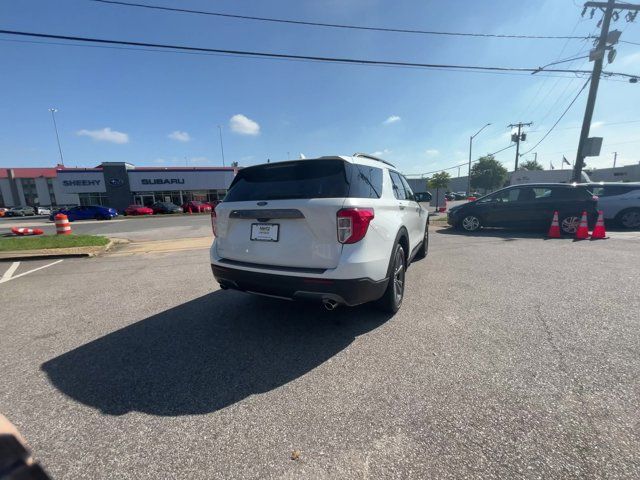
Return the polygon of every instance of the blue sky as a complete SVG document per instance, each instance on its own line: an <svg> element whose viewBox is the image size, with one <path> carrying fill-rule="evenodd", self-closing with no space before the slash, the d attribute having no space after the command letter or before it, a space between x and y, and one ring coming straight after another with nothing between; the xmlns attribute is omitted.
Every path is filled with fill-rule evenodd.
<svg viewBox="0 0 640 480"><path fill-rule="evenodd" d="M59 158L48 107L55 106L62 145L67 166L93 166L103 161L127 161L139 166L221 165L218 125L222 127L226 160L246 165L290 157L377 152L411 175L461 163L467 159L468 137L487 122L493 123L474 141L474 157L509 146L509 123L534 121L524 152L534 145L562 112L585 80L515 74L509 75L341 65L115 49L19 43L0 35L0 84L3 100L0 104L0 166L52 166ZM223 48L312 55L459 64L534 67L589 51L590 43L578 40L514 40L427 36L341 30L228 19L106 5L84 0L25 0L14 2L0 1L0 23L3 29ZM581 19L578 0L556 0L521 2L336 0L284 1L139 0L146 3L242 14L361 25L491 33L579 35L595 32L597 20ZM640 142L640 84L602 80L591 134L605 137L601 157L587 159L589 167L611 166L614 151L618 151L618 165L638 162ZM551 160L558 168L563 154L573 162L586 98L586 90L557 128L537 149L539 161L547 168ZM614 64L605 69L640 74L640 46L621 44ZM622 18L614 27L624 31L622 39L640 43L640 21L628 25ZM514 148L496 156L508 166L513 167ZM589 61L579 60L566 64L571 68L591 69Z"/></svg>

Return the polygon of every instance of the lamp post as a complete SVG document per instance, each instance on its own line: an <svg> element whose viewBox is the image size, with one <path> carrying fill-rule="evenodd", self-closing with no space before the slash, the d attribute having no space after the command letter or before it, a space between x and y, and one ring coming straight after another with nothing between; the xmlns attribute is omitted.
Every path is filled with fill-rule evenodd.
<svg viewBox="0 0 640 480"><path fill-rule="evenodd" d="M220 125L218 125L220 142L220 146L221 150L223 167L225 166L225 161L223 143L222 134L222 130Z"/></svg>
<svg viewBox="0 0 640 480"><path fill-rule="evenodd" d="M64 165L63 155L60 142L59 137L57 126L55 118L55 113L59 111L55 108L48 108L49 112L51 112L56 137L59 150L60 160L61 164Z"/></svg>
<svg viewBox="0 0 640 480"><path fill-rule="evenodd" d="M472 151L472 143L474 138L483 130L488 126L492 124L490 123L486 123L481 129L477 131L474 135L470 136L469 143L469 150L468 173L468 184L467 195L471 195L471 173Z"/></svg>

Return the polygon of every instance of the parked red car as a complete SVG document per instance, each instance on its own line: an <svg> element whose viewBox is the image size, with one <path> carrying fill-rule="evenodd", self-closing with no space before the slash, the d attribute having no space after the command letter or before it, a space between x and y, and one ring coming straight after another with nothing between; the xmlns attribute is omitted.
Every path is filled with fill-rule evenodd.
<svg viewBox="0 0 640 480"><path fill-rule="evenodd" d="M213 209L222 201L219 200L214 200L205 202L204 203L208 205Z"/></svg>
<svg viewBox="0 0 640 480"><path fill-rule="evenodd" d="M124 210L124 214L128 216L131 215L131 216L138 215L153 215L153 209L144 206L138 205L130 205Z"/></svg>
<svg viewBox="0 0 640 480"><path fill-rule="evenodd" d="M205 203L198 201L189 201L182 205L183 212L188 213L190 212L195 213L204 213L211 212L212 208L211 206Z"/></svg>

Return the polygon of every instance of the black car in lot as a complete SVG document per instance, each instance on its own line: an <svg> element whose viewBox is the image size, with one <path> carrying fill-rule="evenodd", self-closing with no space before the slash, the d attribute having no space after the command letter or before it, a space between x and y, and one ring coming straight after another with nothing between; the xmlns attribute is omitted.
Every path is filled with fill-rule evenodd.
<svg viewBox="0 0 640 480"><path fill-rule="evenodd" d="M181 207L170 202L157 202L152 204L150 208L152 208L154 214L162 214L181 213L184 211Z"/></svg>
<svg viewBox="0 0 640 480"><path fill-rule="evenodd" d="M538 183L540 184L526 184L511 186L497 191L471 202L451 208L448 214L448 224L467 232L476 231L483 227L549 228L555 210L559 211L560 229L566 234L576 233L583 212L587 211L589 226L594 225L597 217L597 198L585 186L569 184Z"/></svg>

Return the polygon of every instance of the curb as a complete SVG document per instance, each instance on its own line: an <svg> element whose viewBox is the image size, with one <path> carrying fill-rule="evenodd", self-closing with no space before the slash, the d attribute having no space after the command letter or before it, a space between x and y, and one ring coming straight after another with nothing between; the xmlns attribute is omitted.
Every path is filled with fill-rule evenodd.
<svg viewBox="0 0 640 480"><path fill-rule="evenodd" d="M85 258L94 256L96 254L90 253L60 253L56 254L40 254L17 256L0 256L0 262L13 262L17 261L40 260L54 259L75 258Z"/></svg>
<svg viewBox="0 0 640 480"><path fill-rule="evenodd" d="M100 247L78 247L71 249L50 249L51 253L41 250L28 250L0 253L0 262L11 262L17 261L40 260L74 258L86 258L98 256L108 251L114 244L121 243L127 243L117 239L111 239L107 245ZM91 251L81 252L76 251L80 248L92 249ZM31 254L28 252L37 252Z"/></svg>

